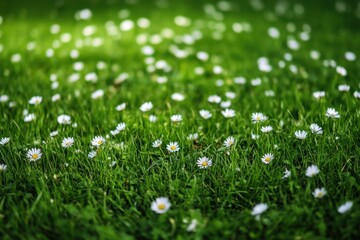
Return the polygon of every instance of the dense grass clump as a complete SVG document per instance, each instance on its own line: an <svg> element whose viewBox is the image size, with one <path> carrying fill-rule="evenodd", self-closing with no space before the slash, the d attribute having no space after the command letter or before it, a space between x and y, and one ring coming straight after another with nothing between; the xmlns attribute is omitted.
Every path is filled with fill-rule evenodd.
<svg viewBox="0 0 360 240"><path fill-rule="evenodd" d="M359 238L360 150L360 63L358 59L360 52L360 3L355 1L231 1L109 0L75 1L0 1L0 239L354 239Z"/></svg>

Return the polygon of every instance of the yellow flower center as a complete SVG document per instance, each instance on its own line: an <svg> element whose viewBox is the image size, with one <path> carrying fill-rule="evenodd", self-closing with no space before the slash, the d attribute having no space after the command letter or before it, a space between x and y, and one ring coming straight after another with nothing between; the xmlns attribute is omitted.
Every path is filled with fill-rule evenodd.
<svg viewBox="0 0 360 240"><path fill-rule="evenodd" d="M323 193L321 192L318 193L318 198L319 198L323 197Z"/></svg>
<svg viewBox="0 0 360 240"><path fill-rule="evenodd" d="M256 120L260 120L260 116L258 116L257 115Z"/></svg>
<svg viewBox="0 0 360 240"><path fill-rule="evenodd" d="M98 145L100 145L104 142L102 140L98 140L97 144L98 142Z"/></svg>
<svg viewBox="0 0 360 240"><path fill-rule="evenodd" d="M266 162L270 162L271 160L271 158L270 157L266 157L265 160Z"/></svg>
<svg viewBox="0 0 360 240"><path fill-rule="evenodd" d="M32 159L37 159L38 157L38 153L37 155L36 153L32 155Z"/></svg>
<svg viewBox="0 0 360 240"><path fill-rule="evenodd" d="M165 205L164 203L160 203L159 205L158 203L158 209L160 210L164 210L166 206Z"/></svg>
<svg viewBox="0 0 360 240"><path fill-rule="evenodd" d="M207 161L203 161L201 165L205 167L208 166L208 162Z"/></svg>
<svg viewBox="0 0 360 240"><path fill-rule="evenodd" d="M170 146L171 151L172 150L176 150L176 146L175 145L171 145L173 146Z"/></svg>

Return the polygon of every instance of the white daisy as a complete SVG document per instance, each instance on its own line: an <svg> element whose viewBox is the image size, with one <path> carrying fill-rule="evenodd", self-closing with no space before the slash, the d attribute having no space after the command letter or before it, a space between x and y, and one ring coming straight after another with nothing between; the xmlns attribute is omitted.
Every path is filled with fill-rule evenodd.
<svg viewBox="0 0 360 240"><path fill-rule="evenodd" d="M338 112L333 108L328 108L326 112L326 116L330 118L340 118L340 116Z"/></svg>
<svg viewBox="0 0 360 240"><path fill-rule="evenodd" d="M299 130L295 132L296 139L297 138L301 140L305 139L307 135L307 132L302 130L303 131Z"/></svg>
<svg viewBox="0 0 360 240"><path fill-rule="evenodd" d="M350 86L346 84L343 84L338 86L338 90L342 92L348 92L350 90Z"/></svg>
<svg viewBox="0 0 360 240"><path fill-rule="evenodd" d="M24 122L30 122L36 119L36 118L35 114L31 113L32 114L27 114L24 118Z"/></svg>
<svg viewBox="0 0 360 240"><path fill-rule="evenodd" d="M263 113L255 112L257 113L253 113L251 117L254 124L259 122L266 121L268 119Z"/></svg>
<svg viewBox="0 0 360 240"><path fill-rule="evenodd" d="M33 149L28 150L26 156L27 154L27 158L31 161L35 161L39 160L42 156L41 150L36 148L31 148Z"/></svg>
<svg viewBox="0 0 360 240"><path fill-rule="evenodd" d="M186 97L182 94L178 93L175 93L171 95L171 99L175 101L183 101L185 98Z"/></svg>
<svg viewBox="0 0 360 240"><path fill-rule="evenodd" d="M69 138L64 138L61 145L62 145L62 147L66 148L70 148L74 143L74 138L72 137L67 137Z"/></svg>
<svg viewBox="0 0 360 240"><path fill-rule="evenodd" d="M101 136L97 136L93 138L91 142L92 145L96 147L100 147L102 145L106 142L105 138Z"/></svg>
<svg viewBox="0 0 360 240"><path fill-rule="evenodd" d="M152 144L152 147L157 148L161 146L162 142L162 140L160 139L155 140Z"/></svg>
<svg viewBox="0 0 360 240"><path fill-rule="evenodd" d="M208 97L208 102L213 103L220 103L221 101L221 97L217 95L212 95Z"/></svg>
<svg viewBox="0 0 360 240"><path fill-rule="evenodd" d="M313 193L312 193L315 198L323 198L327 193L328 192L324 189L326 188L316 188Z"/></svg>
<svg viewBox="0 0 360 240"><path fill-rule="evenodd" d="M188 135L187 140L193 141L197 140L199 136L198 137L198 133L193 133L195 134L189 134L189 137Z"/></svg>
<svg viewBox="0 0 360 240"><path fill-rule="evenodd" d="M158 197L160 198L156 198L156 200L152 202L151 206L151 210L159 214L162 214L168 211L171 206L171 204L168 199L169 198L163 197Z"/></svg>
<svg viewBox="0 0 360 240"><path fill-rule="evenodd" d="M260 203L256 205L255 205L251 213L251 215L256 216L260 215L268 209L268 204L264 203Z"/></svg>
<svg viewBox="0 0 360 240"><path fill-rule="evenodd" d="M176 152L180 150L179 146L177 142L171 142L166 146L168 147L166 147L169 152Z"/></svg>
<svg viewBox="0 0 360 240"><path fill-rule="evenodd" d="M273 127L271 126L265 126L260 129L263 133L268 133L272 131L273 129Z"/></svg>
<svg viewBox="0 0 360 240"><path fill-rule="evenodd" d="M117 106L116 107L116 111L121 111L125 109L126 107L126 103L123 103Z"/></svg>
<svg viewBox="0 0 360 240"><path fill-rule="evenodd" d="M67 115L63 115L65 114L58 116L57 120L59 124L66 125L71 124L71 117Z"/></svg>
<svg viewBox="0 0 360 240"><path fill-rule="evenodd" d="M207 110L200 110L199 113L202 118L207 119L211 118L212 116L212 114Z"/></svg>
<svg viewBox="0 0 360 240"><path fill-rule="evenodd" d="M320 171L318 167L319 166L313 165L309 166L306 170L306 176L308 177L312 177L318 174Z"/></svg>
<svg viewBox="0 0 360 240"><path fill-rule="evenodd" d="M227 148L229 148L233 145L235 144L235 140L234 137L230 136L225 140L223 145Z"/></svg>
<svg viewBox="0 0 360 240"><path fill-rule="evenodd" d="M91 98L94 99L98 99L102 98L104 94L104 90L100 89L98 90L97 90L91 94Z"/></svg>
<svg viewBox="0 0 360 240"><path fill-rule="evenodd" d="M9 143L10 139L11 138L5 137L3 138L1 138L0 143L0 145L4 145L8 143Z"/></svg>
<svg viewBox="0 0 360 240"><path fill-rule="evenodd" d="M97 152L96 151L92 151L88 153L88 158L93 159L97 154Z"/></svg>
<svg viewBox="0 0 360 240"><path fill-rule="evenodd" d="M251 133L251 139L255 140L259 138L260 136L256 134Z"/></svg>
<svg viewBox="0 0 360 240"><path fill-rule="evenodd" d="M206 157L202 157L197 160L197 164L200 169L204 169L212 166L212 160Z"/></svg>
<svg viewBox="0 0 360 240"><path fill-rule="evenodd" d="M313 134L316 134L321 135L323 132L322 128L318 125L314 123L313 122L310 126L310 129Z"/></svg>
<svg viewBox="0 0 360 240"><path fill-rule="evenodd" d="M222 115L226 118L231 118L235 116L235 111L231 109L225 109L225 111L221 111Z"/></svg>
<svg viewBox="0 0 360 240"><path fill-rule="evenodd" d="M317 99L319 99L325 96L325 91L317 91L313 93L313 97Z"/></svg>
<svg viewBox="0 0 360 240"><path fill-rule="evenodd" d="M291 171L290 171L287 169L285 169L284 173L284 177L283 175L282 179L289 178L291 175Z"/></svg>
<svg viewBox="0 0 360 240"><path fill-rule="evenodd" d="M261 159L263 163L268 164L272 161L274 157L272 153L268 153L264 155Z"/></svg>
<svg viewBox="0 0 360 240"><path fill-rule="evenodd" d="M121 132L117 129L113 130L110 131L111 135L115 136L119 134Z"/></svg>
<svg viewBox="0 0 360 240"><path fill-rule="evenodd" d="M50 137L54 137L58 135L58 131L54 131L50 133Z"/></svg>
<svg viewBox="0 0 360 240"><path fill-rule="evenodd" d="M353 202L351 201L347 201L347 202L338 207L337 211L342 214L346 213L348 211L352 208L353 204Z"/></svg>
<svg viewBox="0 0 360 240"><path fill-rule="evenodd" d="M140 110L143 112L145 112L149 111L153 108L153 104L150 102L146 102L140 106Z"/></svg>
<svg viewBox="0 0 360 240"><path fill-rule="evenodd" d="M7 95L0 95L0 102L5 102L9 101L9 96Z"/></svg>
<svg viewBox="0 0 360 240"><path fill-rule="evenodd" d="M184 119L182 119L182 115L178 114L176 115L172 115L170 118L172 122L180 122Z"/></svg>
<svg viewBox="0 0 360 240"><path fill-rule="evenodd" d="M6 171L7 167L7 165L5 164L0 164L0 173L2 171Z"/></svg>
<svg viewBox="0 0 360 240"><path fill-rule="evenodd" d="M126 124L124 123L119 123L116 128L117 132L118 130L119 132L124 130L126 126Z"/></svg>
<svg viewBox="0 0 360 240"><path fill-rule="evenodd" d="M154 115L150 115L149 117L149 121L153 123L157 121L157 117Z"/></svg>
<svg viewBox="0 0 360 240"><path fill-rule="evenodd" d="M360 92L359 91L355 91L353 94L354 97L360 99Z"/></svg>
<svg viewBox="0 0 360 240"><path fill-rule="evenodd" d="M41 103L42 101L42 97L40 96L36 96L32 97L29 101L29 104L33 105L37 105Z"/></svg>

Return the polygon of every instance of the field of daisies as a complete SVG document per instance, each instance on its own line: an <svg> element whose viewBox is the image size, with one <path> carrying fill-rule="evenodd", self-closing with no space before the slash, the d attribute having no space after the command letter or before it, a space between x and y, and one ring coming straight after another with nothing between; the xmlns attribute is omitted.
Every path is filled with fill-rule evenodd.
<svg viewBox="0 0 360 240"><path fill-rule="evenodd" d="M196 1L148 0L98 0L58 1L0 1L0 239L353 239L360 238L360 30L360 1L328 1L202 0Z"/></svg>

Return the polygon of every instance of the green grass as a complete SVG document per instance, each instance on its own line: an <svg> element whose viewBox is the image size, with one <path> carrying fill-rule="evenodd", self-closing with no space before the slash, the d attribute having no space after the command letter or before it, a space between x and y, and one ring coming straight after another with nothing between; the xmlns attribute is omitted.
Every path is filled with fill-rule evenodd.
<svg viewBox="0 0 360 240"><path fill-rule="evenodd" d="M0 163L7 164L7 169L0 172L0 239L355 239L359 237L360 151L360 100L352 94L359 89L360 50L359 9L357 1L346 1L346 13L335 11L335 2L321 1L302 1L305 13L297 16L293 10L295 3L288 1L289 10L284 15L275 13L275 2L264 1L264 9L256 12L247 1L234 1L232 9L225 12L218 9L216 1L169 1L167 8L159 8L151 1L143 0L136 4L112 1L64 1L59 5L44 1L0 2L0 96L7 95L11 99L0 103L0 138L10 137L10 142L0 146ZM200 31L203 37L191 45L177 42L176 37L165 39L159 44L153 44L155 61L164 60L171 66L171 71L148 71L140 45L135 40L139 34L160 34L164 28L171 28L176 36ZM118 16L119 9L129 9L132 21L144 16L152 22L147 30L136 27L128 32L121 32L118 27L122 20ZM207 97L217 94L226 100L225 92L233 92L237 95L231 102L230 108L236 111L236 117L227 119L222 116L220 104L208 103ZM151 211L151 204L157 197L169 197L171 208L164 215ZM104 42L99 48L85 45L78 49L80 55L76 60L69 57L70 50L76 49L78 40L88 41L94 38L102 38ZM75 21L74 12L87 7L92 10L93 18L85 21ZM168 50L172 44L189 51L189 57L179 60ZM74 62L84 62L84 68L78 81L71 83L67 78L76 72L73 67ZM40 148L44 155L38 161L30 162L26 155L27 149ZM257 203L268 203L268 208L258 220L250 213ZM261 57L267 57L272 68L271 72L260 72L256 61ZM338 74L335 68L324 66L324 61L333 60L348 71L346 77ZM175 25L173 18L182 14L193 21L187 28ZM210 3L223 17L222 21L205 14L203 8ZM206 169L199 169L195 161L204 156L211 158L214 165ZM266 122L252 124L251 114L260 111L269 118ZM107 136L106 143L97 149L91 147L91 140L96 136ZM109 36L104 25L111 20L122 35ZM251 30L235 33L231 27L235 22L251 25ZM313 164L319 167L321 173L311 178L305 175L307 167ZM57 116L67 114L77 126L58 124ZM88 25L96 25L97 31L90 37L84 37L81 30ZM226 27L220 40L212 38L215 24ZM347 201L353 201L353 207L344 214L338 213L337 208ZM120 121L126 123L126 129L114 137L110 133ZM287 38L294 38L300 43L300 50L290 50L287 45ZM323 128L323 135L313 135L308 127L314 122ZM325 116L326 108L335 108L341 117L334 120ZM312 191L323 186L328 193L321 199L314 198ZM66 150L60 144L65 137L73 137L76 143ZM180 152L169 153L166 148L167 143L179 142ZM281 32L278 39L270 38L267 33L268 27L275 27ZM155 107L145 114L139 110L140 106L150 100ZM197 51L205 51L211 56L206 63L196 58ZM130 78L118 85L113 82L120 73L128 73ZM60 43L52 58L45 57L46 50L53 47L54 41ZM97 83L85 82L84 76L93 71L98 77ZM274 158L268 166L260 160L265 153L274 153ZM298 35L311 26L310 40L302 41ZM199 116L200 109L208 109L213 115L208 121ZM24 109L37 116L33 122L24 122ZM309 132L305 140L298 140L294 134L298 129ZM105 91L104 97L94 100L90 95L99 88ZM171 95L176 92L184 94L186 98L181 102L172 101ZM228 136L233 136L237 142L229 148L222 146ZM69 43L58 42L62 33L70 33L72 37ZM354 52L358 58L354 61L347 61L343 55L348 51ZM41 104L34 106L28 102L34 96L43 96ZM171 123L170 116L174 114L182 114L182 123ZM54 23L62 26L59 34L50 34L50 28ZM193 218L198 222L195 233L186 230ZM325 97L317 101L313 96L314 91L326 91ZM51 89L51 74L57 75L58 89ZM246 78L246 84L240 85L233 82L238 75ZM350 92L340 92L337 87L342 84L350 85ZM269 134L262 133L259 128L270 125L274 128ZM14 53L20 53L23 59L17 63L11 62ZM212 70L217 64L224 68L223 74L215 74ZM157 84L156 78L165 75L169 80L164 84ZM163 142L160 148L152 148L152 142L161 138ZM320 53L320 59L312 59L309 54L313 49ZM199 133L197 141L187 141L188 134ZM124 111L119 112L114 108L124 101L127 105ZM250 81L259 77L263 83L259 86L252 86ZM56 92L62 96L58 102L52 102L51 98ZM203 67L205 73L200 75L194 73L195 67ZM290 22L296 26L295 33L286 30ZM286 168L292 172L290 178L282 179ZM26 50L29 42L37 43L33 51ZM154 124L148 120L150 114L156 115L158 119ZM276 95L268 98L264 92L271 89ZM96 158L88 159L88 153L97 150ZM107 65L103 70L96 67L100 60ZM299 72L293 73L289 68L290 64L296 66ZM292 60L284 61L285 53L292 54ZM282 60L287 66L281 69L277 63ZM225 85L219 87L215 84L220 78ZM260 135L256 141L251 138L252 133ZM59 134L50 138L50 133L57 130ZM16 107L9 107L9 102L16 102ZM116 166L109 166L115 160Z"/></svg>

